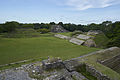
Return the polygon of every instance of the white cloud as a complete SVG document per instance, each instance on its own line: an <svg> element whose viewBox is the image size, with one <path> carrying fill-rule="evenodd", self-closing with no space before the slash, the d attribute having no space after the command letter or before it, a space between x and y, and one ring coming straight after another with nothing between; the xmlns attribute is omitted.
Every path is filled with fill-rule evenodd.
<svg viewBox="0 0 120 80"><path fill-rule="evenodd" d="M77 10L85 10L91 8L102 8L107 7L112 5L119 4L120 2L120 0L65 0L62 2L65 2L60 4L64 4L62 5L67 6ZM62 0L61 0L61 1L62 1Z"/></svg>

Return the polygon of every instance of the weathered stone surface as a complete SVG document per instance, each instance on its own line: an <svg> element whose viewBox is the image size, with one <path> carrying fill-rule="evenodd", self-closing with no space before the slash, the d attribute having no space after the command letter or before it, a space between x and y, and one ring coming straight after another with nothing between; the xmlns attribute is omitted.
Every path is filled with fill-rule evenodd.
<svg viewBox="0 0 120 80"><path fill-rule="evenodd" d="M68 71L75 71L75 67L80 65L81 63L80 64L78 59L74 59L72 60L67 60L63 62L65 66Z"/></svg>
<svg viewBox="0 0 120 80"><path fill-rule="evenodd" d="M82 45L85 41L74 38L72 38L68 41L70 42L78 45Z"/></svg>
<svg viewBox="0 0 120 80"><path fill-rule="evenodd" d="M95 35L103 33L102 31L98 30L91 30L89 31L88 31L87 35Z"/></svg>
<svg viewBox="0 0 120 80"><path fill-rule="evenodd" d="M69 72L65 69L60 69L62 70L58 70L52 73L55 73L53 74L52 74L44 79L42 80L73 80L71 76L71 73Z"/></svg>
<svg viewBox="0 0 120 80"><path fill-rule="evenodd" d="M74 71L72 72L71 73L72 77L76 79L74 80L89 80L82 75L82 74L75 71Z"/></svg>
<svg viewBox="0 0 120 80"><path fill-rule="evenodd" d="M54 36L59 38L69 40L70 38L70 37L59 34L55 34Z"/></svg>
<svg viewBox="0 0 120 80"><path fill-rule="evenodd" d="M91 36L83 35L85 34L81 34L76 37L77 38L85 40L92 38Z"/></svg>
<svg viewBox="0 0 120 80"><path fill-rule="evenodd" d="M94 40L90 39L86 40L88 41L84 41L86 42L82 45L89 47L96 47L96 44Z"/></svg>
<svg viewBox="0 0 120 80"><path fill-rule="evenodd" d="M91 74L92 75L96 77L97 77L98 80L111 80L109 77L96 70L96 69L88 65L86 65L86 71L90 72Z"/></svg>
<svg viewBox="0 0 120 80"><path fill-rule="evenodd" d="M36 80L32 78L31 79L28 75L28 72L23 71L25 70L17 69L19 70L10 69L12 70L7 70L3 72L0 73L0 80Z"/></svg>
<svg viewBox="0 0 120 80"><path fill-rule="evenodd" d="M46 70L55 69L56 68L60 68L58 69L64 68L63 62L61 61L57 61L59 62L47 63L42 62L43 64L43 68Z"/></svg>
<svg viewBox="0 0 120 80"><path fill-rule="evenodd" d="M57 33L68 32L68 31L64 29L61 25L53 25L51 28L51 32Z"/></svg>

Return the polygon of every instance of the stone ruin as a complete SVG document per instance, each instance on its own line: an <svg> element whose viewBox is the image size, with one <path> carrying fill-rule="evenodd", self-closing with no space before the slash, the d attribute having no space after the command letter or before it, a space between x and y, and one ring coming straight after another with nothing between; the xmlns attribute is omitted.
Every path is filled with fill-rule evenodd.
<svg viewBox="0 0 120 80"><path fill-rule="evenodd" d="M76 38L80 39L87 40L92 38L92 36L85 35L83 34L79 34Z"/></svg>
<svg viewBox="0 0 120 80"><path fill-rule="evenodd" d="M100 63L112 69L118 73L120 74L120 54L117 55L112 57L112 58L104 60L105 61L100 61Z"/></svg>
<svg viewBox="0 0 120 80"><path fill-rule="evenodd" d="M56 34L53 36L63 39L65 39L74 44L87 46L88 47L96 47L96 44L94 40L93 39L94 37L82 34L77 35L79 36L73 37L65 36L60 34Z"/></svg>
<svg viewBox="0 0 120 80"><path fill-rule="evenodd" d="M68 31L64 29L61 25L52 25L51 28L51 32L58 33L68 32Z"/></svg>
<svg viewBox="0 0 120 80"><path fill-rule="evenodd" d="M10 69L8 69L0 71L0 80L89 80L76 69L79 68L80 68L84 66L85 65L86 65L85 68L87 72L92 73L90 74L94 76L98 79L96 80L112 80L112 79L105 75L100 72L90 65L85 63L82 63L80 62L82 57L77 57L79 58L75 58L68 60L62 61L61 59L57 58L55 58L51 60L48 58L47 60L43 60L41 63L40 61L33 63L22 65L21 67ZM93 52L95 53L91 53L87 55L84 56L87 56L95 54L99 54L109 52L113 53L112 52L118 53L120 50L120 48L116 47L113 47L111 48L99 51ZM117 59L119 59L118 57Z"/></svg>
<svg viewBox="0 0 120 80"><path fill-rule="evenodd" d="M83 45L89 47L97 47L97 46L94 40L90 39L89 39L85 41Z"/></svg>
<svg viewBox="0 0 120 80"><path fill-rule="evenodd" d="M59 34L55 34L54 36L62 39L65 39L74 44L87 46L88 47L97 47L97 46L94 40L95 36L95 35L102 34L103 34L103 32L99 30L91 30L86 33L81 31L75 31L79 33L78 34L71 37ZM65 31L61 31L61 29L53 27L55 28L55 33L56 31L60 32L64 32ZM60 27L59 25L58 27ZM65 32L67 32L66 30Z"/></svg>
<svg viewBox="0 0 120 80"><path fill-rule="evenodd" d="M42 65L44 70L48 70L58 68L63 68L64 67L62 63L62 60L58 58L49 59L48 57L48 60L44 60L42 61Z"/></svg>
<svg viewBox="0 0 120 80"><path fill-rule="evenodd" d="M68 41L70 42L78 45L82 45L85 41L77 39L78 38L72 38Z"/></svg>
<svg viewBox="0 0 120 80"><path fill-rule="evenodd" d="M93 35L102 34L103 32L99 30L91 30L89 31L88 31L87 35Z"/></svg>

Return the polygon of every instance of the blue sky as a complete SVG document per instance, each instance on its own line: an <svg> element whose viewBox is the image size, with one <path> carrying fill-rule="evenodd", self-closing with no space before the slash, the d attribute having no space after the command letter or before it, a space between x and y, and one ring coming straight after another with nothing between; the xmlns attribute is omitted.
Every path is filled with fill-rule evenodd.
<svg viewBox="0 0 120 80"><path fill-rule="evenodd" d="M100 23L103 21L109 20L112 21L120 21L120 0L0 0L0 22L2 23L8 21L16 21L26 23L39 23L43 22L45 23L54 22L58 23L59 22L69 23L82 24L96 23Z"/></svg>

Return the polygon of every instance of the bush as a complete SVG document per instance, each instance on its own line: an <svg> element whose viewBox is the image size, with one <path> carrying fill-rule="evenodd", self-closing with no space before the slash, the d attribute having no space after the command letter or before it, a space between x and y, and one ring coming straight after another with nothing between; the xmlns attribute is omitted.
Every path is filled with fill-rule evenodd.
<svg viewBox="0 0 120 80"><path fill-rule="evenodd" d="M19 25L19 23L14 21L10 22L6 22L4 28L5 32L11 32L15 31L15 30Z"/></svg>
<svg viewBox="0 0 120 80"><path fill-rule="evenodd" d="M4 32L4 28L1 24L0 27L0 33Z"/></svg>
<svg viewBox="0 0 120 80"><path fill-rule="evenodd" d="M73 36L78 34L82 34L84 32L80 31L75 31L70 35Z"/></svg>
<svg viewBox="0 0 120 80"><path fill-rule="evenodd" d="M44 29L40 29L36 31L39 32L43 34L46 33L50 32L50 30L43 28Z"/></svg>
<svg viewBox="0 0 120 80"><path fill-rule="evenodd" d="M111 39L109 41L107 45L107 47L114 47L115 46L120 47L120 35L118 35L118 36Z"/></svg>

